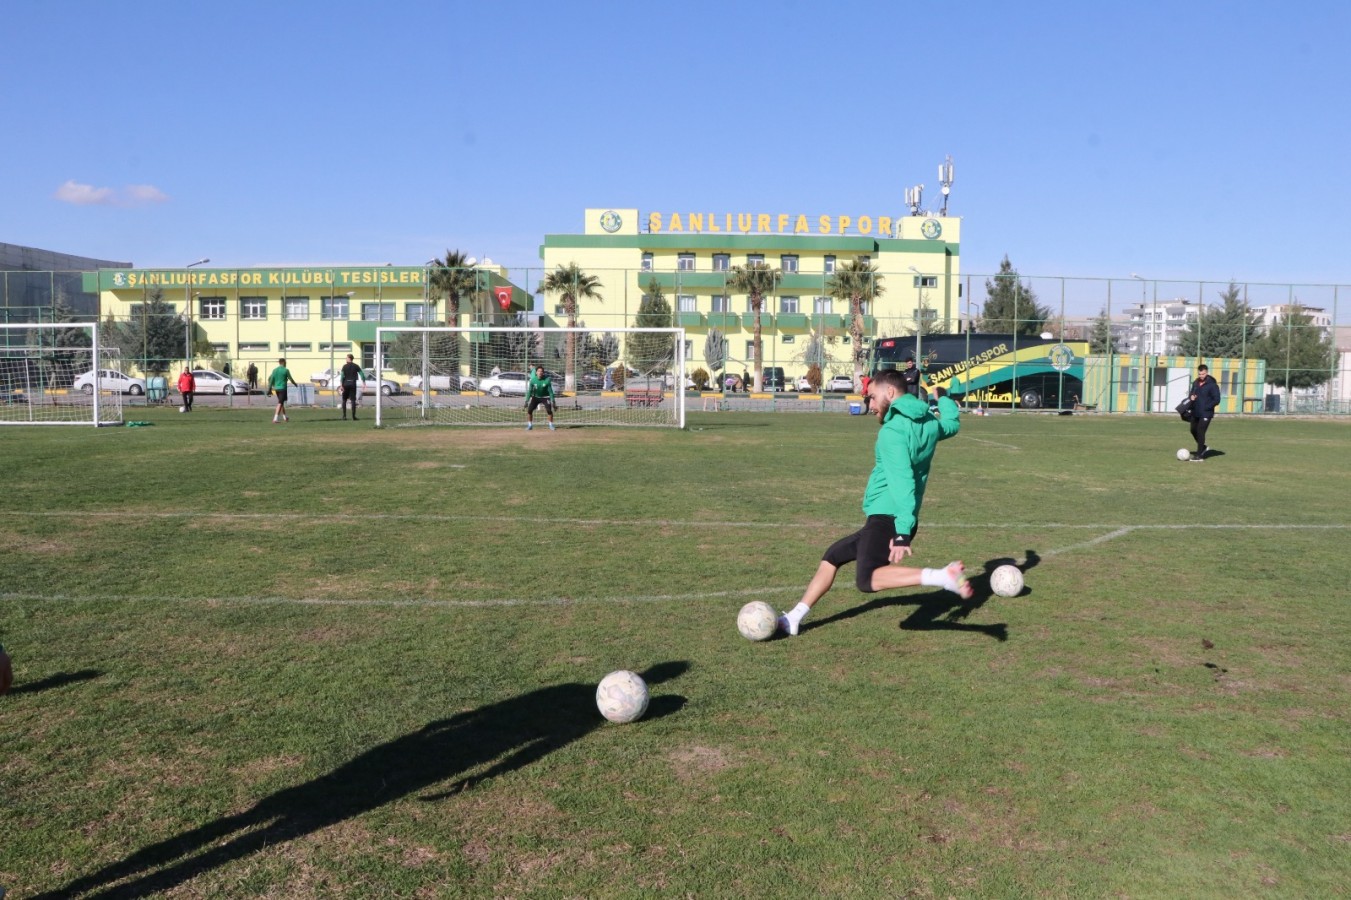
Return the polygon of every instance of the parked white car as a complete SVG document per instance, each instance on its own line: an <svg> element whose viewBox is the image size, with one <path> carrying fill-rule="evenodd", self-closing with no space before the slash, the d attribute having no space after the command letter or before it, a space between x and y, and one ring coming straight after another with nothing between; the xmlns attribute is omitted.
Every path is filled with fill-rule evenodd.
<svg viewBox="0 0 1351 900"><path fill-rule="evenodd" d="M506 395L515 395L524 396L527 392L529 377L525 372L502 372L483 379L479 386L481 390L495 397ZM559 385L555 385L555 392L559 389Z"/></svg>
<svg viewBox="0 0 1351 900"><path fill-rule="evenodd" d="M364 369L365 380L359 383L361 394L374 394L378 387L381 394L388 396L401 393L402 387L398 382L388 379L377 379L374 369ZM310 380L320 387L338 386L331 370L326 368L320 372L315 373L310 376ZM330 385L331 380L335 382Z"/></svg>
<svg viewBox="0 0 1351 900"><path fill-rule="evenodd" d="M855 389L853 378L849 375L834 375L823 388L823 391L852 393Z"/></svg>
<svg viewBox="0 0 1351 900"><path fill-rule="evenodd" d="M473 378L456 375L429 375L426 385L428 389L438 391L476 391L476 384ZM423 378L419 375L415 375L408 378L407 387L409 391L420 392L423 388Z"/></svg>
<svg viewBox="0 0 1351 900"><path fill-rule="evenodd" d="M811 384L806 375L799 377L796 382L796 390L799 392L807 392L811 391Z"/></svg>
<svg viewBox="0 0 1351 900"><path fill-rule="evenodd" d="M195 381L195 392L199 394L213 394L232 395L237 393L244 394L249 394L247 381L230 377L214 370L200 369L193 369L192 374Z"/></svg>
<svg viewBox="0 0 1351 900"><path fill-rule="evenodd" d="M123 393L138 396L144 395L146 390L146 383L144 379L132 377L115 370L99 370L97 374L101 390L105 392ZM93 394L95 389L96 373L92 370L77 377L73 383L73 389L82 391L86 394Z"/></svg>

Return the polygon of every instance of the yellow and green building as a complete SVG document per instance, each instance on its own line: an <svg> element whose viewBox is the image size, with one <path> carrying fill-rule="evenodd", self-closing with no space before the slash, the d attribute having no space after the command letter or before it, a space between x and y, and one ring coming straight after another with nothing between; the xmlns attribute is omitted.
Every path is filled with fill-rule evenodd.
<svg viewBox="0 0 1351 900"><path fill-rule="evenodd" d="M862 256L876 268L881 294L864 316L864 342L883 335L913 335L921 318L940 329L960 322L962 309L959 277L960 218L924 216L889 216L876 211L825 214L666 210L641 213L637 208L587 208L581 234L547 234L539 251L545 273L573 264L599 281L600 300L579 299L578 322L596 330L631 322L645 293L654 280L674 310L675 324L688 330L685 352L688 369L705 365L704 341L712 329L724 335L730 370L751 366L753 317L748 296L735 294L727 285L732 268L759 261L783 273L774 294L766 298L762 314L763 364L785 367L789 379L804 373L808 362L803 353L813 334L823 336L829 353L826 368L848 369L852 360L847 301L831 297L829 284L837 267ZM544 313L551 324L566 324L560 298L546 294Z"/></svg>

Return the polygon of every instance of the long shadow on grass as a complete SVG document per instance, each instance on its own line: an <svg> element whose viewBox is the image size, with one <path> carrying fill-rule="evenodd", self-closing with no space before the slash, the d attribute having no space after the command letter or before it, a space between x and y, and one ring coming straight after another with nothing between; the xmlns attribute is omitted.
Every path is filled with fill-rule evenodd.
<svg viewBox="0 0 1351 900"><path fill-rule="evenodd" d="M457 778L442 791L421 799L436 800L472 787L482 780L522 768L579 739L603 723L595 704L595 685L570 683L552 686L431 723L414 732L375 747L323 776L265 797L244 813L222 818L140 850L59 890L40 894L40 898L75 897L95 890L98 898L141 897L175 888L199 875L269 847L306 835ZM686 661L660 663L641 674L650 686L678 677L690 667ZM669 715L683 706L683 697L654 697L645 719ZM488 769L469 778L470 770L492 763ZM114 884L134 875L136 880Z"/></svg>
<svg viewBox="0 0 1351 900"><path fill-rule="evenodd" d="M963 621L994 596L989 583L989 573L1002 564L1015 564L1025 573L1041 562L1041 556L1034 550L1028 549L1022 561L1009 557L1000 557L988 560L983 564L981 573L969 579L973 589L973 597L964 601L950 592L941 590L919 595L911 594L879 597L859 606L850 608L815 622L804 623L803 631L850 618L880 609L897 606L916 606L915 610L899 624L900 629L917 631L936 630L962 631L982 634L1002 642L1008 640L1007 623L985 625L968 623ZM1030 594L1030 590L1025 585L1019 596Z"/></svg>
<svg viewBox="0 0 1351 900"><path fill-rule="evenodd" d="M36 681L22 684L13 688L10 694L14 695L39 692L101 677L103 672L99 670L87 669L73 672L58 673Z"/></svg>

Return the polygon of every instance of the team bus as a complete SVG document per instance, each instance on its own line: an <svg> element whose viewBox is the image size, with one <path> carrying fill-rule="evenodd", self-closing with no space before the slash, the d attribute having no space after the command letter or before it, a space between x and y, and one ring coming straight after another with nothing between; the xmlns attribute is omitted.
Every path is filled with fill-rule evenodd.
<svg viewBox="0 0 1351 900"><path fill-rule="evenodd" d="M968 406L1000 406L1030 409L1070 409L1083 402L1084 357L1088 354L1088 343L1022 335L974 332L969 334L924 336L918 345L924 359L916 363L923 369L929 389L944 388L953 399ZM882 338L874 341L872 372L887 368L903 368L907 359L916 357L916 340L914 336L901 338Z"/></svg>

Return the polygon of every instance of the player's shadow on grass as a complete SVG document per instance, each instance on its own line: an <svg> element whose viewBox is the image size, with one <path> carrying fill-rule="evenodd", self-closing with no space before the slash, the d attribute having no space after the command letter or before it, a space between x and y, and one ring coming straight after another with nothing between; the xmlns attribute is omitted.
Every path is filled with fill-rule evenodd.
<svg viewBox="0 0 1351 900"><path fill-rule="evenodd" d="M28 693L35 693L101 677L103 672L99 670L87 669L73 672L58 673L36 681L21 684L14 687L10 692L10 696Z"/></svg>
<svg viewBox="0 0 1351 900"><path fill-rule="evenodd" d="M568 683L544 688L438 721L371 749L322 776L265 797L244 812L219 819L147 847L39 898L73 897L85 894L102 898L140 897L173 889L199 875L262 850L320 830L458 778L442 790L419 799L436 801L473 787L482 780L518 770L587 735L604 723L595 705L595 684ZM690 668L687 662L672 660L640 673L651 687L679 676ZM672 714L684 705L682 696L654 697L643 720ZM469 774L484 764L488 769Z"/></svg>

